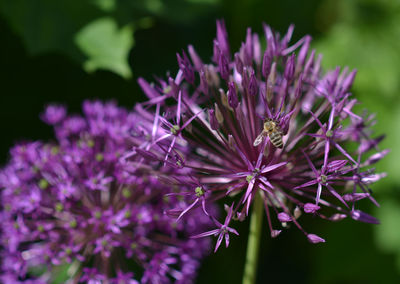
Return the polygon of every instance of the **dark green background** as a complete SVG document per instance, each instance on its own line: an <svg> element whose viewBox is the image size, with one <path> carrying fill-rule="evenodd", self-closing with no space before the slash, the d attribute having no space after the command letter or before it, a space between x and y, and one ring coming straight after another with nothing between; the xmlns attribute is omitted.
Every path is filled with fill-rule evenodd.
<svg viewBox="0 0 400 284"><path fill-rule="evenodd" d="M277 239L271 239L264 228L261 246L258 283L400 283L400 237L399 166L397 162L400 127L399 81L400 75L400 18L398 1L333 1L301 1L297 0L269 1L210 0L164 1L115 1L113 9L98 8L101 0L72 1L2 0L0 4L0 134L0 164L7 163L9 148L18 141L52 139L52 130L40 121L39 114L47 103L56 102L66 104L71 112L79 112L83 99L117 100L121 105L132 107L135 102L145 100L136 82L139 75L151 81L156 76L165 76L167 71L177 72L176 53L192 43L205 62L209 61L212 53L212 41L215 35L215 19L225 18L231 46L236 51L245 36L246 28L250 26L262 36L262 21L267 23L283 34L291 22L296 25L294 40L310 33L314 37L313 46L324 55L324 66L348 65L359 70L358 76L353 90L358 99L364 103L359 109L366 107L377 114L378 124L374 129L377 134L388 133L383 148L392 148L392 153L379 165L378 171L388 171L389 177L374 186L376 197L382 204L381 208L373 208L366 203L363 208L381 218L382 225L374 226L349 220L333 223L311 218L302 218L302 223L309 231L320 235L328 240L325 244L313 245L296 229L286 231ZM121 26L134 25L134 47L130 50L128 62L133 75L130 80L111 72L103 69L88 74L82 67L86 55L74 44L74 35L87 24L96 19L105 16L113 18ZM230 248L220 250L206 259L199 273L198 283L240 283L244 263L248 222L244 222L237 228L241 236L232 238Z"/></svg>

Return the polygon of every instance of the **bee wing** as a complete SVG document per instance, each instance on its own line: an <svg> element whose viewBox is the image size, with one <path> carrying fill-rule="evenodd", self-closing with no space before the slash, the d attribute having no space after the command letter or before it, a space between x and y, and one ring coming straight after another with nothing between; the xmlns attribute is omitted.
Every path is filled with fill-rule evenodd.
<svg viewBox="0 0 400 284"><path fill-rule="evenodd" d="M262 131L256 138L253 143L254 148L255 147L258 146L262 142L265 135L264 131Z"/></svg>

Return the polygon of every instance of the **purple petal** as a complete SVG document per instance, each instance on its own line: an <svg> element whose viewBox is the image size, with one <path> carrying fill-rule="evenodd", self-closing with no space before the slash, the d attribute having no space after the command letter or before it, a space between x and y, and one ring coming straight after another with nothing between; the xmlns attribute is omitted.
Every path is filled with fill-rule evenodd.
<svg viewBox="0 0 400 284"><path fill-rule="evenodd" d="M232 204L229 208L227 212L227 214L224 224L225 225L227 226L229 223L232 217L233 213L234 202L233 204L232 202Z"/></svg>
<svg viewBox="0 0 400 284"><path fill-rule="evenodd" d="M199 71L201 70L204 64L197 53L192 45L189 45L188 47L188 51L196 70Z"/></svg>
<svg viewBox="0 0 400 284"><path fill-rule="evenodd" d="M321 122L315 114L310 110L309 111L309 112L314 119L320 127L321 129L325 131L325 128Z"/></svg>
<svg viewBox="0 0 400 284"><path fill-rule="evenodd" d="M274 189L274 186L264 177L259 177L259 180L265 185L272 189Z"/></svg>
<svg viewBox="0 0 400 284"><path fill-rule="evenodd" d="M325 138L325 136L321 134L306 133L306 135L316 138Z"/></svg>
<svg viewBox="0 0 400 284"><path fill-rule="evenodd" d="M201 203L203 211L208 217L209 215L209 214L206 209L205 198L202 199L202 205Z"/></svg>
<svg viewBox="0 0 400 284"><path fill-rule="evenodd" d="M354 202L368 197L371 195L368 193L350 193L352 194L347 194L343 195L343 199L348 202Z"/></svg>
<svg viewBox="0 0 400 284"><path fill-rule="evenodd" d="M312 37L308 35L306 35L304 39L304 42L299 52L298 58L297 60L297 64L300 68L301 67L303 66L306 59L306 58L309 48Z"/></svg>
<svg viewBox="0 0 400 284"><path fill-rule="evenodd" d="M198 197L195 201L184 210L182 212L177 219L177 220L181 219L181 217L196 205L199 200L199 199Z"/></svg>
<svg viewBox="0 0 400 284"><path fill-rule="evenodd" d="M282 41L282 45L285 46L288 44L291 39L294 29L294 24L291 24L288 28L287 32L283 38Z"/></svg>
<svg viewBox="0 0 400 284"><path fill-rule="evenodd" d="M138 77L138 83L141 88L143 91L147 96L150 99L161 97L161 95L147 82L144 78L140 77L139 79Z"/></svg>
<svg viewBox="0 0 400 284"><path fill-rule="evenodd" d="M182 125L181 130L184 129L195 119L204 111L204 110L205 109L201 110L195 114Z"/></svg>
<svg viewBox="0 0 400 284"><path fill-rule="evenodd" d="M206 237L211 235L215 235L219 233L220 231L220 229L216 229L209 231L195 235L190 237L191 238L199 238Z"/></svg>
<svg viewBox="0 0 400 284"><path fill-rule="evenodd" d="M347 203L343 200L342 196L340 196L340 194L336 192L336 191L333 187L328 184L327 186L326 184L326 186L332 195L333 195L338 199L347 207L348 207Z"/></svg>
<svg viewBox="0 0 400 284"><path fill-rule="evenodd" d="M181 115L181 101L182 93L180 90L178 94L177 105L176 117L177 125L181 124L180 123Z"/></svg>
<svg viewBox="0 0 400 284"><path fill-rule="evenodd" d="M316 200L317 205L319 202L322 191L322 186L319 182L318 184L317 193Z"/></svg>
<svg viewBox="0 0 400 284"><path fill-rule="evenodd" d="M357 70L355 69L347 76L342 85L343 92L346 92L351 86L352 85L357 72Z"/></svg>
<svg viewBox="0 0 400 284"><path fill-rule="evenodd" d="M276 44L274 34L270 26L264 24L264 31L267 42L267 46L270 51L271 49L271 54L274 55L275 55L276 48Z"/></svg>
<svg viewBox="0 0 400 284"><path fill-rule="evenodd" d="M334 172L341 169L342 168L346 165L348 161L346 160L336 160L329 162L327 166L327 172Z"/></svg>
<svg viewBox="0 0 400 284"><path fill-rule="evenodd" d="M379 174L372 174L368 176L362 178L361 181L367 184L370 184L375 182L381 179L382 178L386 177L387 174L385 173L381 173Z"/></svg>
<svg viewBox="0 0 400 284"><path fill-rule="evenodd" d="M228 227L227 226L227 230L232 233L239 236L239 234L235 229Z"/></svg>
<svg viewBox="0 0 400 284"><path fill-rule="evenodd" d="M223 234L225 235L225 242L227 248L229 245L230 237L229 239L229 234L227 233Z"/></svg>
<svg viewBox="0 0 400 284"><path fill-rule="evenodd" d="M370 150L378 145L385 137L385 135L382 135L374 139L364 140L362 140L360 146L359 144L358 152L360 153L364 153Z"/></svg>
<svg viewBox="0 0 400 284"><path fill-rule="evenodd" d="M348 158L355 164L357 165L358 163L343 149L339 144L334 142L335 147L344 155Z"/></svg>
<svg viewBox="0 0 400 284"><path fill-rule="evenodd" d="M174 218L178 218L182 211L182 209L171 209L164 212L166 213L163 213L169 217Z"/></svg>
<svg viewBox="0 0 400 284"><path fill-rule="evenodd" d="M379 220L372 216L359 210L354 210L350 212L352 219L363 222L374 224L380 224Z"/></svg>
<svg viewBox="0 0 400 284"><path fill-rule="evenodd" d="M182 58L179 53L176 54L179 67L182 72L185 79L185 80L191 84L193 84L195 79L195 75L194 72L193 67L190 62L186 54L186 52L182 51Z"/></svg>
<svg viewBox="0 0 400 284"><path fill-rule="evenodd" d="M271 236L272 238L276 238L282 231L283 230L272 230L271 232Z"/></svg>
<svg viewBox="0 0 400 284"><path fill-rule="evenodd" d="M264 143L263 143L259 153L255 168L260 168L263 157L264 156L265 148L267 144L268 140L266 139L264 139Z"/></svg>
<svg viewBox="0 0 400 284"><path fill-rule="evenodd" d="M307 187L318 183L318 182L317 180L314 180L307 182L301 185L295 187L294 189L297 189Z"/></svg>
<svg viewBox="0 0 400 284"><path fill-rule="evenodd" d="M269 172L275 169L285 165L288 163L286 162L283 162L269 166L263 168L261 172L264 173Z"/></svg>
<svg viewBox="0 0 400 284"><path fill-rule="evenodd" d="M251 179L247 188L244 199L243 198L243 203L247 201L246 200L249 198L250 199L249 197L252 192L253 186L254 188L255 179L253 179L255 178Z"/></svg>
<svg viewBox="0 0 400 284"><path fill-rule="evenodd" d="M311 161L308 155L303 151L303 155L306 157L307 161L311 168L313 172L316 176L316 177L320 175L319 174L315 167Z"/></svg>
<svg viewBox="0 0 400 284"><path fill-rule="evenodd" d="M293 53L289 58L286 63L285 69L284 71L284 75L285 79L289 81L293 78L295 69L295 54Z"/></svg>
<svg viewBox="0 0 400 284"><path fill-rule="evenodd" d="M220 232L218 239L216 243L216 247L215 248L214 253L218 250L219 246L220 246L223 239L223 236L225 236L221 233Z"/></svg>
<svg viewBox="0 0 400 284"><path fill-rule="evenodd" d="M172 141L171 142L170 146L169 146L168 150L164 159L164 166L166 165L166 161L167 161L170 154L176 142L177 137L175 136L174 136Z"/></svg>
<svg viewBox="0 0 400 284"><path fill-rule="evenodd" d="M243 152L235 145L235 147L242 160L247 164L248 168L248 170L251 170L251 172L254 168L250 161L249 160Z"/></svg>
<svg viewBox="0 0 400 284"><path fill-rule="evenodd" d="M315 56L315 52L316 52L314 48L313 51L312 49L310 55L305 64L303 73L306 75L307 75L311 68L314 63ZM311 109L308 107L302 109L305 111Z"/></svg>
<svg viewBox="0 0 400 284"><path fill-rule="evenodd" d="M386 156L390 151L389 149L386 149L380 152L376 153L368 158L365 162L364 164L366 165L370 165L375 163L377 162Z"/></svg>
<svg viewBox="0 0 400 284"><path fill-rule="evenodd" d="M228 39L228 35L226 30L225 23L223 20L217 20L217 40L222 53L223 53L225 57L229 59L230 57L230 51Z"/></svg>
<svg viewBox="0 0 400 284"><path fill-rule="evenodd" d="M331 140L327 139L325 144L324 157L323 170L327 164L328 156L329 156L330 146L330 141Z"/></svg>
<svg viewBox="0 0 400 284"><path fill-rule="evenodd" d="M335 109L334 106L331 110L329 118L328 126L328 130L331 130L333 125L335 113Z"/></svg>

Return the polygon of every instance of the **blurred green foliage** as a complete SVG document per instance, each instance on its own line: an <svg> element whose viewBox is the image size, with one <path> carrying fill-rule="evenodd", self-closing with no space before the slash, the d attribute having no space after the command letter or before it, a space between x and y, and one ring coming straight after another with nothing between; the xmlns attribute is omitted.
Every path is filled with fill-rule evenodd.
<svg viewBox="0 0 400 284"><path fill-rule="evenodd" d="M382 147L391 149L391 153L377 165L377 171L387 172L388 176L373 186L376 196L382 207L374 209L375 215L381 220L381 225L374 227L378 250L396 255L398 272L400 268L400 197L399 193L400 181L400 164L398 160L400 153L399 143L400 139L400 52L400 1L381 1L363 0L347 1L343 0L337 1L326 1L321 7L321 13L326 14L335 7L337 20L329 29L327 35L320 40L316 46L317 50L324 54L324 67L347 66L358 69L357 77L353 87L353 91L363 105L357 106L360 112L364 107L375 114L378 122L373 128L376 135L387 134L386 139L382 142Z"/></svg>
<svg viewBox="0 0 400 284"><path fill-rule="evenodd" d="M13 30L20 37L23 42L25 47L30 55L36 55L55 51L64 53L77 60L82 60L83 58L73 41L75 34L85 25L104 14L92 1L50 0L6 0L0 2L0 10L2 15Z"/></svg>
<svg viewBox="0 0 400 284"><path fill-rule="evenodd" d="M29 54L36 55L56 51L67 55L77 61L82 63L85 70L91 72L100 69L109 70L125 78L131 78L131 72L128 62L128 54L134 44L133 35L135 23L135 28L142 28L148 26L149 21L142 21L144 16L152 16L164 18L170 21L182 24L195 19L200 15L206 13L208 8L216 4L219 0L188 0L184 1L142 0L129 1L121 0L38 0L6 0L0 2L0 12L24 42ZM123 27L117 27L121 23Z"/></svg>
<svg viewBox="0 0 400 284"><path fill-rule="evenodd" d="M98 7L100 9L106 12L111 12L115 10L116 6L116 0L92 0L92 3Z"/></svg>
<svg viewBox="0 0 400 284"><path fill-rule="evenodd" d="M396 200L388 199L388 198L381 201L382 206L377 212L377 216L383 221L379 229L380 230L376 230L376 236L378 243L379 248L384 251L389 252L396 252L396 258L397 269L400 270L400 232L399 228L400 212L400 203L398 199Z"/></svg>
<svg viewBox="0 0 400 284"><path fill-rule="evenodd" d="M314 37L313 47L324 55L323 64L326 69L339 65L359 69L352 91L361 103L358 107L359 112L364 108L376 113L378 122L374 127L376 135L387 134L382 147L391 149L391 153L377 165L377 170L388 172L388 177L373 186L376 198L382 207L373 209L366 201L365 209L380 218L382 225L373 226L349 220L334 224L306 217L302 222L306 228L326 238L328 243L321 245L310 245L301 233L294 229L285 232L277 239L270 239L265 228L261 247L258 283L397 283L400 275L400 165L396 160L400 155L400 52L400 2L385 0L311 0L307 1L289 0L276 1L250 0L4 0L0 2L0 33L2 37L0 48L1 83L0 88L0 130L2 134L0 158L1 163L6 163L6 151L14 142L27 139L49 139L53 134L37 118L46 103L55 102L66 103L71 111L79 111L82 100L98 98L105 100L114 99L129 107L145 98L136 84L137 77L142 76L151 81L156 76L164 76L168 71L175 73L177 69L175 53L192 43L205 62L210 60L212 53L212 41L215 35L215 19L225 18L232 49L237 49L244 38L247 26L262 34L262 21L283 33L291 22L296 25L294 41L307 33ZM221 250L207 258L200 272L198 283L240 283L244 261L248 222L238 226L239 236L232 239L229 249ZM61 267L58 282L65 278L65 267Z"/></svg>

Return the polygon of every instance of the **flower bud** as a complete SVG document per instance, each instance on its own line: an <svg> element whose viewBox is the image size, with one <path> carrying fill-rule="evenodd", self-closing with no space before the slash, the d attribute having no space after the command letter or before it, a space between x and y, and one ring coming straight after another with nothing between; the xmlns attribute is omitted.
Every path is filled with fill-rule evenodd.
<svg viewBox="0 0 400 284"><path fill-rule="evenodd" d="M215 111L213 109L209 109L208 112L209 119L210 125L212 130L218 130L219 128L219 124L215 115Z"/></svg>
<svg viewBox="0 0 400 284"><path fill-rule="evenodd" d="M238 72L238 73L243 74L243 69L244 67L243 62L240 57L240 54L239 53L235 53L235 66Z"/></svg>
<svg viewBox="0 0 400 284"><path fill-rule="evenodd" d="M256 79L254 71L253 70L250 76L250 79L248 87L248 92L250 96L254 96L257 95L258 91L257 79Z"/></svg>
<svg viewBox="0 0 400 284"><path fill-rule="evenodd" d="M262 75L266 78L268 78L269 74L271 70L272 56L272 54L270 54L270 50L268 49L266 49L264 53L262 67Z"/></svg>
<svg viewBox="0 0 400 284"><path fill-rule="evenodd" d="M314 244L324 242L326 241L322 238L314 234L308 234L307 237L310 242Z"/></svg>
<svg viewBox="0 0 400 284"><path fill-rule="evenodd" d="M287 60L285 68L284 75L285 79L289 81L293 79L295 68L295 54L293 53Z"/></svg>
<svg viewBox="0 0 400 284"><path fill-rule="evenodd" d="M306 203L304 206L304 212L307 213L314 213L320 209L320 206L310 203Z"/></svg>
<svg viewBox="0 0 400 284"><path fill-rule="evenodd" d="M224 80L228 80L229 78L229 64L225 56L221 52L220 55L218 63L219 67L219 71L221 76Z"/></svg>
<svg viewBox="0 0 400 284"><path fill-rule="evenodd" d="M180 56L178 52L176 55L177 55L178 64L180 69L183 73L183 75L186 81L187 81L191 84L193 84L195 80L195 76L194 72L193 67L190 62L185 52L183 50L182 55L183 57Z"/></svg>
<svg viewBox="0 0 400 284"><path fill-rule="evenodd" d="M238 105L238 99L237 94L236 87L234 82L229 82L228 87L228 101L231 108L235 109Z"/></svg>
<svg viewBox="0 0 400 284"><path fill-rule="evenodd" d="M292 219L287 213L283 212L282 212L278 214L278 220L281 222L291 222L292 220Z"/></svg>

